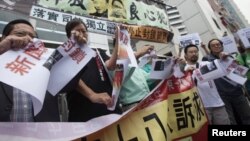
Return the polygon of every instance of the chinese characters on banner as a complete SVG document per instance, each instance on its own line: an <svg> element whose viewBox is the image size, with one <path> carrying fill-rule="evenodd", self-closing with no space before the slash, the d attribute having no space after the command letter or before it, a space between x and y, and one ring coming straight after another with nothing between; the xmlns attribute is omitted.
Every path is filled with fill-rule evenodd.
<svg viewBox="0 0 250 141"><path fill-rule="evenodd" d="M207 120L204 108L203 107L202 102L197 92L196 88L194 88L191 78L191 73L186 73L184 77L177 79L179 78L172 77L166 80L162 81L158 88L153 91L150 96L143 100L130 115L124 118L120 121L107 128L89 136L87 136L87 141L98 140L103 140L107 141L112 140L154 140L158 141L180 139L188 139L194 141L207 140Z"/></svg>
<svg viewBox="0 0 250 141"><path fill-rule="evenodd" d="M1 61L0 64L0 75L1 73L0 81L23 91L26 92L32 96L32 98L34 109L34 113L35 115L41 110L43 103L47 87L49 80L50 73L49 70L44 67L43 64L52 53L54 49L49 49L45 48L43 43L40 41L37 42L32 44L27 45L27 47L23 50L17 51L13 51L11 50L5 53L0 56Z"/></svg>
<svg viewBox="0 0 250 141"><path fill-rule="evenodd" d="M104 0L95 1L91 0L62 0L58 1L50 0L40 0L37 4L43 7L47 7L50 9L55 9L58 11L73 13L73 14L82 16L85 15L107 18L109 20L120 22L125 22L131 24L144 25L148 25L157 27L162 28L168 30L169 28L167 15L165 11L153 5L148 5L142 2L140 2L132 0L109 0L108 2Z"/></svg>
<svg viewBox="0 0 250 141"><path fill-rule="evenodd" d="M73 140L87 135L87 141L98 140L108 141L115 140L154 140L158 141L182 139L184 140L201 141L207 141L207 118L200 98L197 93L196 89L193 85L191 78L191 73L185 73L185 76L181 78L175 78L174 76L161 82L151 94L127 113L123 113L123 115L112 114L99 117L83 123L27 123L23 124L13 123L0 123L0 138L10 139L17 135L21 141L25 141L30 138L42 140Z"/></svg>
<svg viewBox="0 0 250 141"><path fill-rule="evenodd" d="M101 20L84 17L65 13L36 6L32 6L30 16L33 17L44 20L64 25L66 25L66 23L74 18L78 18L83 20L86 24L90 32L94 32L104 34L113 35L115 32L115 28L117 24L118 23ZM169 32L166 30L158 28L146 26L144 26L128 25L128 30L130 34L131 38L153 41L157 42L166 43L168 42L167 37L168 39Z"/></svg>
<svg viewBox="0 0 250 141"><path fill-rule="evenodd" d="M51 73L48 86L48 90L51 94L56 95L73 77L88 63L90 59L96 55L95 51L85 45L81 46L80 46L72 39L70 39L57 48L53 55L48 59L44 65L45 66L49 69L51 69L50 72ZM54 65L53 66L53 67L50 66Z"/></svg>

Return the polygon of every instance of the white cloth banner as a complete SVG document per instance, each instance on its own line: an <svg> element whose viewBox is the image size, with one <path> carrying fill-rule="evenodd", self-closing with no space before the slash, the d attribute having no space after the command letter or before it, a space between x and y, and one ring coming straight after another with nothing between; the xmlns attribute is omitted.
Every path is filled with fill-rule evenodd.
<svg viewBox="0 0 250 141"><path fill-rule="evenodd" d="M47 59L48 66L52 66L50 73L51 73L48 86L48 90L51 94L56 95L66 84L70 82L79 71L89 62L91 58L96 56L96 52L94 51L90 48L85 45L80 47L74 40L70 39L62 45L58 47L56 51L52 57L48 60Z"/></svg>
<svg viewBox="0 0 250 141"><path fill-rule="evenodd" d="M50 73L48 69L43 66L44 63L49 57L52 53L54 49L49 49L45 48L43 43L42 42L40 43L38 48L33 48L27 47L23 50L15 51L10 50L4 54L0 55L0 75L1 73L0 81L18 89L19 89L31 95L33 104L34 111L34 115L38 114L42 108L44 99L46 92L47 87L49 80Z"/></svg>

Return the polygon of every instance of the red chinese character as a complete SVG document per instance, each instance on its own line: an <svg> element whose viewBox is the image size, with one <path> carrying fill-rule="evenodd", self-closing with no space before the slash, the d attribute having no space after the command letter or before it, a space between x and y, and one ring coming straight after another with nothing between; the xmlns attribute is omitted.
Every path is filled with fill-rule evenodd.
<svg viewBox="0 0 250 141"><path fill-rule="evenodd" d="M80 60L84 60L83 59L86 55L85 51L84 53L80 48L75 49L71 54L68 55L72 58L72 59L77 61L77 64L80 64L78 63L82 61Z"/></svg>
<svg viewBox="0 0 250 141"><path fill-rule="evenodd" d="M6 67L5 68L9 69L13 72L16 73L20 73L20 75L24 75L24 74L29 72L27 71L31 69L31 65L33 65L34 67L35 64L29 61L28 61L26 57L21 60L20 59L20 55L15 59L16 60L10 63L6 64Z"/></svg>
<svg viewBox="0 0 250 141"><path fill-rule="evenodd" d="M75 47L75 43L71 40L69 40L63 44L62 47L63 47L65 52L69 52L73 47L74 45Z"/></svg>
<svg viewBox="0 0 250 141"><path fill-rule="evenodd" d="M48 49L43 46L42 48L42 46L38 48L33 49L35 48L30 48L26 49L24 53L38 60L40 60L41 57L43 53L45 53Z"/></svg>

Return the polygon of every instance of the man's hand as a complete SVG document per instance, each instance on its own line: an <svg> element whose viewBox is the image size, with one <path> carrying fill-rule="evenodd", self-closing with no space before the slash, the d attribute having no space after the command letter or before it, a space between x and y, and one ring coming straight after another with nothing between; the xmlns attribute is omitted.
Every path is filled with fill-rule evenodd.
<svg viewBox="0 0 250 141"><path fill-rule="evenodd" d="M28 44L28 43L32 42L32 38L29 36L28 35L21 37L14 35L10 35L8 36L3 40L8 40L9 44L8 42L9 48L10 48L14 50L19 50L17 49L25 48Z"/></svg>
<svg viewBox="0 0 250 141"><path fill-rule="evenodd" d="M137 50L137 52L135 54L136 58L138 58L146 54L149 54L153 49L154 51L154 46L152 45L144 45L144 46Z"/></svg>
<svg viewBox="0 0 250 141"><path fill-rule="evenodd" d="M223 60L227 58L229 55L230 57L230 54L225 52L220 52L219 57L219 58Z"/></svg>
<svg viewBox="0 0 250 141"><path fill-rule="evenodd" d="M192 71L196 69L195 67L191 66L190 66L184 71Z"/></svg>
<svg viewBox="0 0 250 141"><path fill-rule="evenodd" d="M107 94L109 93L104 92L102 93L96 93L92 94L89 98L91 101L91 102L95 103L104 104L108 107L111 106L112 102L112 98Z"/></svg>
<svg viewBox="0 0 250 141"><path fill-rule="evenodd" d="M71 36L73 36L73 37L79 45L86 44L87 42L87 36L85 36L83 35L87 33L78 32L80 31L73 30L72 32L71 30Z"/></svg>

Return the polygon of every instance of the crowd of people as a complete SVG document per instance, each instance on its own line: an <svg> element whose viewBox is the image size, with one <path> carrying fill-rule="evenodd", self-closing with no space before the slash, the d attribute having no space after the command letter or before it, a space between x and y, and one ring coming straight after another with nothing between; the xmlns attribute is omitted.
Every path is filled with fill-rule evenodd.
<svg viewBox="0 0 250 141"><path fill-rule="evenodd" d="M68 113L68 121L73 122L85 122L93 118L112 113L120 114L133 107L149 94L152 89L156 86L159 81L155 80L149 78L150 68L136 68L126 81L121 85L120 95L114 111L111 111L106 108L112 105L112 91L113 87L109 75L115 70L118 57L118 53L119 49L118 40L114 40L114 48L111 56L106 55L106 50L94 48L96 56L91 59L59 93L66 93ZM244 86L238 84L231 80L229 80L225 77L221 77L201 84L195 83L201 98L210 124L222 125L237 124L241 124L246 125L250 124L250 106L245 92L250 93L250 81L248 80ZM60 118L58 98L59 94L52 96L47 90L46 92L42 110L35 117L33 113L33 106L31 96L25 92L16 88L0 82L0 122L10 121L14 122L53 121L60 121ZM21 19L10 21L4 28L0 45L0 55L10 50L18 50L23 48L32 41L33 38L37 37L35 30L28 21ZM199 47L191 44L184 47L184 53L185 63L181 62L181 71L192 71L210 63L217 59L224 59L231 56L223 51L223 43L218 39L211 39L208 43L208 48L207 55L202 58L202 61L199 61ZM84 22L79 19L73 19L66 24L65 28L66 34L69 39L73 37L79 46L88 42L88 29ZM239 64L250 68L249 53L249 49L240 52L235 59ZM148 45L144 45L134 53L136 59L154 50L154 46ZM121 27L117 25L115 39L119 39L118 35ZM250 79L250 73L246 74ZM241 43L239 47L244 47ZM129 73L131 68L127 68ZM124 78L128 77L126 73ZM202 48L206 48L203 44Z"/></svg>

